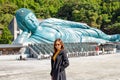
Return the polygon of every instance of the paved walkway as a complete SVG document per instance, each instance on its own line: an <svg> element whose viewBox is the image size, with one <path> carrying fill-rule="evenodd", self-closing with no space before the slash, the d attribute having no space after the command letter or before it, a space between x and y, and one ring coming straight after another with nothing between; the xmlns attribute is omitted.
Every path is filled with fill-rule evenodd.
<svg viewBox="0 0 120 80"><path fill-rule="evenodd" d="M69 58L70 64L70 65L66 70L67 76L67 80L120 80L120 54L108 54L106 55L95 56L83 57ZM50 60L34 60L18 61L14 61L10 60L12 61L0 61L0 80L50 80L50 74L49 76L50 68Z"/></svg>

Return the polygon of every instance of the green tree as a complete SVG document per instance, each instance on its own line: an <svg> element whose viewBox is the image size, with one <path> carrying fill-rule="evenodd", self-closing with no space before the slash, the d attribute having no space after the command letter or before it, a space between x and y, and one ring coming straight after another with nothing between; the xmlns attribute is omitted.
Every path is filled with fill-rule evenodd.
<svg viewBox="0 0 120 80"><path fill-rule="evenodd" d="M0 38L0 44L10 44L13 37L7 27L4 27L3 32L2 30L2 34Z"/></svg>
<svg viewBox="0 0 120 80"><path fill-rule="evenodd" d="M60 18L70 20L72 20L72 13L73 9L72 9L74 5L74 4L69 3L64 5L58 10L57 15L57 17Z"/></svg>
<svg viewBox="0 0 120 80"><path fill-rule="evenodd" d="M120 34L120 23L116 23L108 26L108 31L110 31L110 34L117 34L115 33Z"/></svg>

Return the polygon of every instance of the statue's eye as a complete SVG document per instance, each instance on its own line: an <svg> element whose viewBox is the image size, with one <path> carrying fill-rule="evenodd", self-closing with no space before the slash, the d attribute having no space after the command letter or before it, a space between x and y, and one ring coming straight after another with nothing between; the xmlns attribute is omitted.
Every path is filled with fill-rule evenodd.
<svg viewBox="0 0 120 80"><path fill-rule="evenodd" d="M32 17L30 15L28 18L29 23L30 22L34 22Z"/></svg>

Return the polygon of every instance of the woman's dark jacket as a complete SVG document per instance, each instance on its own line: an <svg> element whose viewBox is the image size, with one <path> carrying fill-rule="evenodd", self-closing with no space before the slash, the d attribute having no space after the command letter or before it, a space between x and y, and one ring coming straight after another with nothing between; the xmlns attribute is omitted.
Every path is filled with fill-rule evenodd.
<svg viewBox="0 0 120 80"><path fill-rule="evenodd" d="M51 71L50 75L52 76L53 80L66 80L66 76L65 69L69 64L68 58L67 55L67 51L65 50L61 50L59 54L57 56L55 61L54 62L52 58L51 59ZM53 56L52 57L55 55L53 53Z"/></svg>

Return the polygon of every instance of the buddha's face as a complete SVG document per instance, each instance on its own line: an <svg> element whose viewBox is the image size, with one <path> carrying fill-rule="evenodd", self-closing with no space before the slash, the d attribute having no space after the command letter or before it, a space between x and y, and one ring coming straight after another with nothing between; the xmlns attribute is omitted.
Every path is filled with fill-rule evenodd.
<svg viewBox="0 0 120 80"><path fill-rule="evenodd" d="M30 31L34 32L39 25L39 23L36 17L33 13L29 13L25 18L25 23L27 27Z"/></svg>
<svg viewBox="0 0 120 80"><path fill-rule="evenodd" d="M29 31L34 32L39 25L39 23L36 17L30 10L23 8L19 10L16 12L16 18L18 25L18 27L24 31Z"/></svg>

